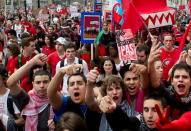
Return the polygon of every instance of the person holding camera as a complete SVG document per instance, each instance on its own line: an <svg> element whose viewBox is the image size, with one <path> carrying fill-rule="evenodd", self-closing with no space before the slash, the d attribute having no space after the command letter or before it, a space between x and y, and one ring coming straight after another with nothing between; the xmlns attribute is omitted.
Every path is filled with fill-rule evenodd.
<svg viewBox="0 0 191 131"><path fill-rule="evenodd" d="M83 60L79 58L76 57L76 54L75 45L71 43L67 43L69 44L66 44L65 48L65 52L66 58L61 61L57 63L56 68L56 74L62 66L63 67L70 65L81 64L82 64L84 70L83 71L84 76L87 76L88 72L89 72L88 69L87 63ZM63 85L61 91L64 95L65 96L69 96L70 94L68 92L68 88L67 90L68 86L67 82L68 80L69 74L65 73L67 74L63 75Z"/></svg>

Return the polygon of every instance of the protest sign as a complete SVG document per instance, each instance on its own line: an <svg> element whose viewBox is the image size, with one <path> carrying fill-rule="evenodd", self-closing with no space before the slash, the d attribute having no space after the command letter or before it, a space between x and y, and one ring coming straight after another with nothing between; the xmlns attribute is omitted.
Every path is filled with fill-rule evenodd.
<svg viewBox="0 0 191 131"><path fill-rule="evenodd" d="M111 10L104 10L104 21L111 21Z"/></svg>
<svg viewBox="0 0 191 131"><path fill-rule="evenodd" d="M78 10L77 6L74 6L70 5L70 7L71 19L72 17L76 17L80 14L78 14Z"/></svg>
<svg viewBox="0 0 191 131"><path fill-rule="evenodd" d="M55 9L49 9L49 13L50 15L54 15L55 13Z"/></svg>
<svg viewBox="0 0 191 131"><path fill-rule="evenodd" d="M46 8L39 8L39 10L38 8L36 12L37 20L38 20L42 22L48 22L49 20L49 14L46 12L48 12Z"/></svg>
<svg viewBox="0 0 191 131"><path fill-rule="evenodd" d="M94 39L95 41L98 35L101 30L101 15L100 13L90 12L82 12L81 17L81 42L84 43L94 43Z"/></svg>
<svg viewBox="0 0 191 131"><path fill-rule="evenodd" d="M135 44L133 39L133 35L130 29L126 29L122 30L119 30L116 35L116 40L118 48L119 56L121 61L135 60L137 59L136 57Z"/></svg>
<svg viewBox="0 0 191 131"><path fill-rule="evenodd" d="M102 3L96 3L95 1L94 6L94 12L102 13Z"/></svg>

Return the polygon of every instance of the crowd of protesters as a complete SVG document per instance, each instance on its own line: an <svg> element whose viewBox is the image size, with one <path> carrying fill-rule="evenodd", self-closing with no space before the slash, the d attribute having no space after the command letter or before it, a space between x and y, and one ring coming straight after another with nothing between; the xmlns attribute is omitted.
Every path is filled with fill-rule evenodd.
<svg viewBox="0 0 191 131"><path fill-rule="evenodd" d="M95 52L91 52L90 44L81 44L81 21L80 17L70 18L70 14L54 15L52 19L48 22L41 23L35 15L29 14L27 16L23 13L18 11L5 13L4 10L0 10L0 116L0 130L5 131L47 131L51 130L62 131L120 131L124 130L141 131L156 131L160 130L165 131L187 131L191 130L191 46L191 42L190 15L183 11L177 11L176 18L176 24L168 26L150 29L150 33L143 29L138 31L134 38L136 49L137 60L133 61L124 62L120 60L116 39L116 34L111 31L107 22L103 20L102 24L103 34L100 42L93 46ZM95 54L92 63L91 59L91 53Z"/></svg>

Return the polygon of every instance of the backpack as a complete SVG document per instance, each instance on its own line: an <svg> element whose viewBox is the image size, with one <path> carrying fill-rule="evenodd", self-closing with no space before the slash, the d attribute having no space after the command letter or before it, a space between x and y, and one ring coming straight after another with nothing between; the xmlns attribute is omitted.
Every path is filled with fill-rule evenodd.
<svg viewBox="0 0 191 131"><path fill-rule="evenodd" d="M22 65L22 54L19 54L18 57L18 67L19 69ZM36 52L35 55L37 55Z"/></svg>
<svg viewBox="0 0 191 131"><path fill-rule="evenodd" d="M22 57L20 53L18 56L18 67L19 69L22 65Z"/></svg>
<svg viewBox="0 0 191 131"><path fill-rule="evenodd" d="M18 118L16 117L13 105L13 99L11 95L10 96L10 92L8 95L7 102L7 108L8 112L12 115L15 120ZM24 130L23 126L20 126L16 125L14 121L12 120L13 123L8 126L10 126L16 130L17 131L24 131Z"/></svg>
<svg viewBox="0 0 191 131"><path fill-rule="evenodd" d="M8 111L14 118L15 120L17 118L14 112L13 103L13 99L11 95L10 96L10 92L7 99L7 107Z"/></svg>
<svg viewBox="0 0 191 131"><path fill-rule="evenodd" d="M63 59L60 63L60 68L63 67L64 67L64 63L65 59ZM78 64L82 64L82 59L78 58Z"/></svg>

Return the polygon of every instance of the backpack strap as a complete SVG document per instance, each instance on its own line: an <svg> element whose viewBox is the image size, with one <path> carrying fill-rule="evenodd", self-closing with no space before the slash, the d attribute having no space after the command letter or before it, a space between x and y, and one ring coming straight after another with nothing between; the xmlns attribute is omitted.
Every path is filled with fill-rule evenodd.
<svg viewBox="0 0 191 131"><path fill-rule="evenodd" d="M64 63L65 59L63 59L60 63L60 68L63 67L64 67ZM79 58L78 61L79 64L82 64L83 60L82 62L82 59Z"/></svg>
<svg viewBox="0 0 191 131"><path fill-rule="evenodd" d="M13 26L13 30L15 30L15 23Z"/></svg>
<svg viewBox="0 0 191 131"><path fill-rule="evenodd" d="M64 63L65 59L63 59L60 63L60 68L63 67L64 67Z"/></svg>
<svg viewBox="0 0 191 131"><path fill-rule="evenodd" d="M7 99L7 108L10 114L13 115L13 116L16 120L17 118L14 112L13 103L13 99L11 95L10 96L10 92Z"/></svg>
<svg viewBox="0 0 191 131"><path fill-rule="evenodd" d="M20 53L18 56L18 67L19 69L22 65L22 55Z"/></svg>
<svg viewBox="0 0 191 131"><path fill-rule="evenodd" d="M82 59L80 57L78 63L81 64L82 64Z"/></svg>

